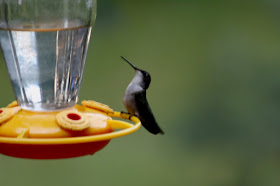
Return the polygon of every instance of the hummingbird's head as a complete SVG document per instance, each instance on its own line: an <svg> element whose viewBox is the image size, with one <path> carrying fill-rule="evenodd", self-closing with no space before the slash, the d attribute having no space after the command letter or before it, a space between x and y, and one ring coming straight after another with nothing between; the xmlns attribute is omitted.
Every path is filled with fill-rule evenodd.
<svg viewBox="0 0 280 186"><path fill-rule="evenodd" d="M148 89L149 86L151 81L151 77L149 73L146 71L140 69L136 69L135 68L136 72L135 78L139 78L139 82L140 86L144 89Z"/></svg>
<svg viewBox="0 0 280 186"><path fill-rule="evenodd" d="M122 58L123 59L128 63L135 69L136 73L135 78L134 76L133 82L140 85L143 89L147 89L149 86L151 81L151 77L149 73L146 71L140 69L136 67L130 62L128 60L121 56Z"/></svg>

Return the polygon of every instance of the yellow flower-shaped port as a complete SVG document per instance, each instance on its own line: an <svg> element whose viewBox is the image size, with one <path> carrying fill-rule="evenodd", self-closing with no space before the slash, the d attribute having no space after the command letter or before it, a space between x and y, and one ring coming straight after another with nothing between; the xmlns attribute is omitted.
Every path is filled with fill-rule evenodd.
<svg viewBox="0 0 280 186"><path fill-rule="evenodd" d="M18 106L18 102L16 101L14 101L10 103L7 107L7 108L11 108L16 107Z"/></svg>
<svg viewBox="0 0 280 186"><path fill-rule="evenodd" d="M82 113L77 111L71 110L66 110L68 111L63 111L59 113L56 115L56 119L58 123L59 126L65 129L71 130L74 131L80 131L85 129L89 127L90 125L90 121L88 117Z"/></svg>
<svg viewBox="0 0 280 186"><path fill-rule="evenodd" d="M91 108L107 113L114 113L114 110L107 105L94 101L90 100L86 100L81 102L83 106Z"/></svg>
<svg viewBox="0 0 280 186"><path fill-rule="evenodd" d="M2 124L13 117L14 115L14 109L12 108L1 108L0 111L0 124Z"/></svg>

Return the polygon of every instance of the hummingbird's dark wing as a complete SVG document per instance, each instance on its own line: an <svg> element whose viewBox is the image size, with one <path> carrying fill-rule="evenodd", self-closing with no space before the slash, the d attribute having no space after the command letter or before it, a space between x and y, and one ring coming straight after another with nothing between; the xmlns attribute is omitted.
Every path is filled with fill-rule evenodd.
<svg viewBox="0 0 280 186"><path fill-rule="evenodd" d="M146 91L145 91L135 94L135 96L137 111L136 110L135 114L140 119L143 126L150 132L154 134L158 134L159 133L164 134L164 133L160 128L157 123L150 107L146 98Z"/></svg>

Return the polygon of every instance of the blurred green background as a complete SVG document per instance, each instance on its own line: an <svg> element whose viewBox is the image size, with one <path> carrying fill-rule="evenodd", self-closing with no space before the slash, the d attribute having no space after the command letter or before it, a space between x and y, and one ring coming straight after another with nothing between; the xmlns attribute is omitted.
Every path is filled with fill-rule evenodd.
<svg viewBox="0 0 280 186"><path fill-rule="evenodd" d="M276 186L280 185L280 62L280 2L275 0L245 1L164 0L160 1L150 0L135 1L117 0L99 0L98 5L98 14L89 49L84 79L80 94L80 100L91 99L108 104L117 111L125 110L122 101L124 91L134 75L134 71L119 57L123 55L140 68L147 70L152 75L152 82L148 92L148 99L159 124L167 134L160 136L154 136L142 128L135 133L128 136L112 140L106 148L92 156L61 160L30 160L13 158L0 155L0 186L38 186L63 185L71 186L104 185L141 186L145 185L180 186ZM5 106L14 99L12 90L2 56L0 66L0 74L1 92L0 105Z"/></svg>

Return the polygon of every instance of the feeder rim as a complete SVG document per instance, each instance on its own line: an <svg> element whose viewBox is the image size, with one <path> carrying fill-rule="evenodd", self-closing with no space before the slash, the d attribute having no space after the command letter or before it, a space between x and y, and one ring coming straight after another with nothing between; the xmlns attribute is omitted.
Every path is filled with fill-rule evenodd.
<svg viewBox="0 0 280 186"><path fill-rule="evenodd" d="M124 121L118 120L108 120L107 122L117 126L121 126L120 130L108 133L89 136L74 137L60 138L25 138L20 135L16 138L10 137L0 137L0 143L17 144L26 144L41 145L45 145L66 144L71 144L88 143L98 141L104 141L123 136L127 135L134 132L139 129L141 125L141 121L137 117L133 116L129 119L135 123L134 125ZM109 116L123 119L128 119L130 115L118 112L113 112L115 113L110 113L108 114Z"/></svg>

